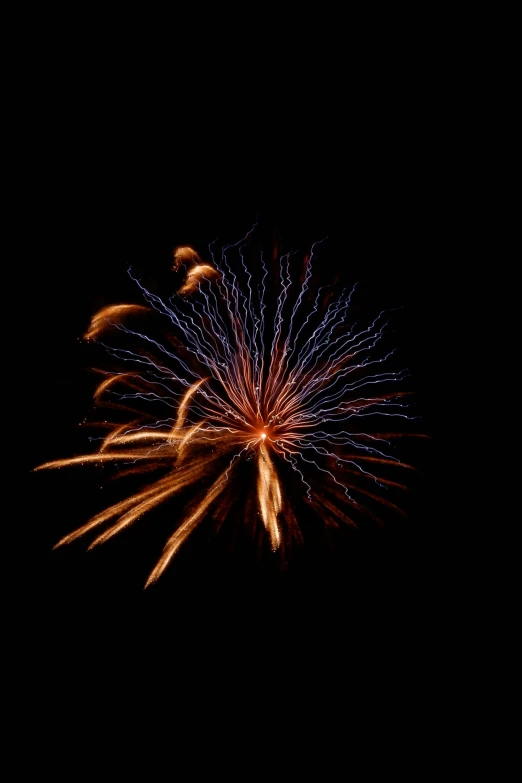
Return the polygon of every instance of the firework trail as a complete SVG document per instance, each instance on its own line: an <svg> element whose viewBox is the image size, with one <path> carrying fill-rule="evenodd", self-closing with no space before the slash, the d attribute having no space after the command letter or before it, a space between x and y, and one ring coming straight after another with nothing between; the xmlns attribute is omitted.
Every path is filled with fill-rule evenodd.
<svg viewBox="0 0 522 783"><path fill-rule="evenodd" d="M89 463L117 463L119 475L136 472L156 475L144 488L110 507L58 542L58 547L92 531L96 535L89 549L106 541L152 509L190 487L191 495L184 517L167 542L145 586L157 580L191 532L206 519L212 519L217 530L241 495L237 488L249 485L245 509L252 530L263 529L273 551L285 552L303 537L286 487L300 487L301 502L313 509L324 526L355 526L365 517L380 523L380 511L387 508L402 513L395 495L406 488L399 476L411 468L394 455L392 444L402 433L397 423L412 418L400 384L407 372L393 370L392 350L383 349L388 313L382 312L362 327L351 320L355 286L334 297L332 285L317 285L315 270L326 240L317 241L304 257L296 252L266 258L254 241L256 225L239 242L221 248L209 247L209 260L204 262L192 248L182 246L174 252L174 271L185 276L183 286L166 301L149 291L129 272L147 305L117 305L105 308L95 315L84 338L98 342L118 363L119 371L105 374L94 395L96 404L110 410L114 418L96 453L45 463L36 470Z"/></svg>

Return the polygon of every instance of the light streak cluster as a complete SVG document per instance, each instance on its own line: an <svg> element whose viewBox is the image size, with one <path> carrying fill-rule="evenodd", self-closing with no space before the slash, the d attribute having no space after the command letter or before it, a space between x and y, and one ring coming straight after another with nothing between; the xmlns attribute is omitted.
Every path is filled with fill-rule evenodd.
<svg viewBox="0 0 522 783"><path fill-rule="evenodd" d="M380 523L380 508L402 512L394 497L407 487L396 478L409 467L395 453L393 443L402 434L398 422L412 419L400 385L407 372L393 370L392 351L382 347L388 315L385 311L361 327L351 319L355 286L343 289L336 298L333 285L318 285L316 271L326 239L315 243L305 255L293 252L266 258L254 241L256 225L241 241L216 250L212 243L206 263L191 247L178 248L174 255L174 270L185 278L178 292L165 301L150 291L129 271L147 305L117 305L105 308L95 315L84 338L100 343L119 365L118 371L105 374L94 395L95 403L111 411L114 420L105 425L110 429L95 453L49 462L36 469L76 465L116 463L120 475L136 472L156 475L146 486L100 513L58 542L58 547L93 531L96 535L89 549L106 541L152 509L181 492L186 512L167 542L145 586L158 579L192 531L205 520L212 520L218 529L234 508L245 482L251 489L243 511L251 531L264 530L271 549L285 553L302 535L291 498L297 489L301 503L310 507L324 526L357 526L364 516Z"/></svg>

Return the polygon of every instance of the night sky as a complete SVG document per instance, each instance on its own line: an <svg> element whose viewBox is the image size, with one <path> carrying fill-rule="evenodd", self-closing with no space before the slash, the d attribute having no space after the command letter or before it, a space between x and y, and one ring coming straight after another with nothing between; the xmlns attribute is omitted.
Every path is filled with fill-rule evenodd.
<svg viewBox="0 0 522 783"><path fill-rule="evenodd" d="M281 678L294 656L304 656L310 673L330 665L338 674L363 661L393 668L404 654L421 662L432 642L439 609L441 533L435 503L435 454L438 449L435 416L434 366L438 279L441 251L438 229L444 212L432 193L436 167L421 142L413 147L405 138L379 146L378 138L353 141L349 151L338 140L332 152L325 133L316 139L310 128L295 149L290 140L281 141L274 156L264 147L259 132L247 147L200 143L173 143L170 153L156 152L152 133L136 158L134 146L112 138L70 148L70 156L62 152L52 192L39 194L41 234L33 262L30 357L30 382L34 389L25 482L30 511L25 519L31 561L29 610L40 649L45 652L40 677L86 684L110 662L126 656L143 683L150 676L156 684L176 666L185 667L200 680L214 681L223 666L229 673L249 660L254 671L266 671L268 657L274 657ZM202 256L211 240L238 241L258 218L286 243L302 247L328 235L327 262L333 276L340 270L364 284L369 304L402 306L397 335L408 364L428 440L419 445L418 462L422 472L407 502L409 516L380 531L348 537L329 550L320 540L284 573L252 559L244 547L236 551L197 540L182 550L159 583L144 592L142 587L159 553L158 534L147 533L147 517L102 547L86 553L87 538L53 552L56 540L108 505L95 469L30 472L39 463L86 452L90 433L77 425L92 416L92 395L95 385L91 347L80 341L94 311L109 303L142 301L127 274L127 266L168 284L173 249L180 244L194 246ZM169 509L157 514L158 529L169 535Z"/></svg>

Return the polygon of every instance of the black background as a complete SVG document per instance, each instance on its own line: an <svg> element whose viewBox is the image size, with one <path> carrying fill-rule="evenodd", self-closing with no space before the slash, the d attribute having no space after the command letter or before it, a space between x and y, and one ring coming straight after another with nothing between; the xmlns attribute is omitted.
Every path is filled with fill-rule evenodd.
<svg viewBox="0 0 522 783"><path fill-rule="evenodd" d="M96 682L117 681L161 692L165 680L210 686L243 678L249 689L257 676L291 682L296 665L312 680L328 675L337 685L359 667L385 678L428 667L441 643L439 630L447 599L449 566L438 509L437 345L436 326L441 319L440 280L444 273L448 210L444 195L443 149L414 106L395 104L361 120L317 104L311 117L305 101L293 110L286 107L276 119L231 108L217 117L178 110L172 118L139 118L110 108L91 117L75 108L76 121L50 142L35 176L35 210L30 288L30 336L26 347L31 397L26 472L26 551L30 556L28 609L33 643L38 649L37 682L82 693ZM109 303L139 300L126 272L128 266L167 278L173 248L187 243L203 254L211 240L238 241L258 217L287 243L302 247L327 235L332 273L350 266L350 277L364 282L370 300L403 306L400 334L429 441L423 444L418 456L424 476L415 486L407 520L375 534L348 539L338 549L310 552L284 573L228 551L190 545L160 582L145 592L142 587L158 553L140 527L88 553L83 541L53 552L56 539L79 526L105 504L94 471L68 470L31 473L36 464L85 451L88 434L77 425L92 413L93 378L89 350L80 340L94 311Z"/></svg>

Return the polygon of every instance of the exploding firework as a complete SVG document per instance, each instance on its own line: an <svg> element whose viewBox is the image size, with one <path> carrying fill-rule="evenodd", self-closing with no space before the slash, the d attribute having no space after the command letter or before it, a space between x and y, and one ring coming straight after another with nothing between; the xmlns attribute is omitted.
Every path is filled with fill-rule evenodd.
<svg viewBox="0 0 522 783"><path fill-rule="evenodd" d="M241 502L247 526L285 558L291 544L303 540L296 507L309 507L323 528L356 527L365 519L380 525L383 511L403 512L396 496L406 489L402 477L412 468L395 452L396 439L411 430L397 425L413 419L402 383L408 372L394 368L393 349L386 347L386 326L391 315L384 311L363 325L353 318L355 286L336 291L332 284L321 284L317 268L326 240L317 241L305 254L295 251L267 258L255 238L256 225L240 242L217 249L212 242L205 262L193 248L181 247L174 252L174 271L185 279L177 292L166 300L151 292L129 271L146 304L107 306L94 316L84 338L99 343L117 363L118 371L105 372L94 394L95 404L110 412L111 421L102 423L110 430L95 453L44 463L38 469L113 462L119 475L142 473L154 478L134 493L100 513L56 544L60 546L92 532L96 534L89 549L110 539L146 513L179 493L186 499L185 513L170 537L145 586L157 580L194 529L205 522L217 531L233 509Z"/></svg>

